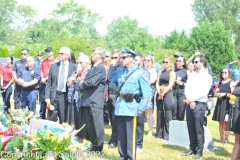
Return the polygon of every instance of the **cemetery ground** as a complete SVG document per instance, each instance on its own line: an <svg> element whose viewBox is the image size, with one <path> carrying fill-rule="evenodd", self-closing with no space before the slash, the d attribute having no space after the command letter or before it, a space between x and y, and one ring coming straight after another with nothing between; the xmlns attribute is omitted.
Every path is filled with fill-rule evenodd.
<svg viewBox="0 0 240 160"><path fill-rule="evenodd" d="M149 137L148 135L147 137L148 129L148 125L149 124L145 123L145 132L143 144L143 148L142 152L138 153L137 154L137 160L189 160L193 158L193 156L182 156L182 154L188 150L188 148L180 146L167 144L161 139L157 139L153 136ZM203 155L203 160L225 160L230 159L234 142L234 134L235 133L231 132L229 138L229 142L224 144L219 142L218 141L220 137L219 135L218 122L212 121L212 117L214 110L212 110L210 116L208 116L208 124L207 126L210 131L214 141L214 144L215 150L209 151L204 150ZM117 148L113 149L108 149L108 144L104 144L104 154L102 158L94 158L97 159L114 160L118 159L119 153L118 155L118 150ZM108 141L110 139L111 131L111 126L109 126L111 125L105 126L105 141ZM154 126L154 134L156 129ZM178 134L177 131L176 134ZM87 140L86 143L88 143Z"/></svg>

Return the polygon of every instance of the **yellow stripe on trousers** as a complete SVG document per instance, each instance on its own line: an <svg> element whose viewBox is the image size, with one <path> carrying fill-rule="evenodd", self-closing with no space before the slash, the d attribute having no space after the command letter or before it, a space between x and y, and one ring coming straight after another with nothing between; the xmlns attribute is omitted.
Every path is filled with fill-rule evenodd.
<svg viewBox="0 0 240 160"><path fill-rule="evenodd" d="M136 160L136 130L137 122L137 118L135 115L133 118L133 130L132 139L133 137L132 142L132 153L133 155L132 156L134 160Z"/></svg>

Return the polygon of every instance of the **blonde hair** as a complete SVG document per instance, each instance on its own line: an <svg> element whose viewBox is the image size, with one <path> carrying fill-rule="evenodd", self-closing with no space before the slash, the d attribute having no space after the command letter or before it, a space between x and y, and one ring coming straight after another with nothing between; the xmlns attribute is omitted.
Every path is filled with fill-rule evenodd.
<svg viewBox="0 0 240 160"><path fill-rule="evenodd" d="M150 55L146 55L143 59L143 60L147 57L149 57L151 61L151 66L150 64L149 69L152 69L154 66L153 62L154 64L153 58L154 57ZM143 67L145 67L144 64L143 62Z"/></svg>
<svg viewBox="0 0 240 160"><path fill-rule="evenodd" d="M170 69L174 69L174 64L172 60L172 57L165 57L164 60L169 60L167 61L171 63L172 64L168 67L170 67ZM164 68L166 67L162 66L163 69L166 69Z"/></svg>

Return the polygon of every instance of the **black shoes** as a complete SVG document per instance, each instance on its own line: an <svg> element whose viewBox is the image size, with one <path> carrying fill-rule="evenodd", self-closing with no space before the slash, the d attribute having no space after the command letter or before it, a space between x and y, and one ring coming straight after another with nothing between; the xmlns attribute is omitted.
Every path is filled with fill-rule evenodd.
<svg viewBox="0 0 240 160"><path fill-rule="evenodd" d="M103 148L103 146L94 146L90 149L89 150L89 151L96 152L101 152Z"/></svg>
<svg viewBox="0 0 240 160"><path fill-rule="evenodd" d="M195 153L191 150L189 150L182 155L184 156L188 156L193 154Z"/></svg>
<svg viewBox="0 0 240 160"><path fill-rule="evenodd" d="M202 158L202 154L198 154L194 155L193 159L198 159Z"/></svg>
<svg viewBox="0 0 240 160"><path fill-rule="evenodd" d="M109 148L116 148L117 147L117 143L110 143L108 147Z"/></svg>

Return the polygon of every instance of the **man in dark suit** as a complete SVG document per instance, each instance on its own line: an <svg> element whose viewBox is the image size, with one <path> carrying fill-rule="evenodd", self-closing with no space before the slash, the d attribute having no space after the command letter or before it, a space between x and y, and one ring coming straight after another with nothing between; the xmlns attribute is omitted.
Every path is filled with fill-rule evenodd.
<svg viewBox="0 0 240 160"><path fill-rule="evenodd" d="M59 51L59 62L55 63L50 66L49 75L45 90L45 101L48 105L52 104L54 107L54 109L48 111L48 120L57 121L57 117L59 117L59 123L67 122L66 116L67 112L67 84L67 80L77 68L76 64L69 62L70 50L68 47L61 47Z"/></svg>
<svg viewBox="0 0 240 160"><path fill-rule="evenodd" d="M93 50L92 57L93 66L85 77L83 81L80 85L81 90L82 88L81 105L79 113L81 114L81 122L80 126L86 124L86 128L85 126L79 133L79 137L91 141L92 145L92 147L91 151L102 151L104 140L104 125L103 116L104 96L104 92L106 80L106 71L103 63L102 62L105 56L105 50L99 47L98 47Z"/></svg>

